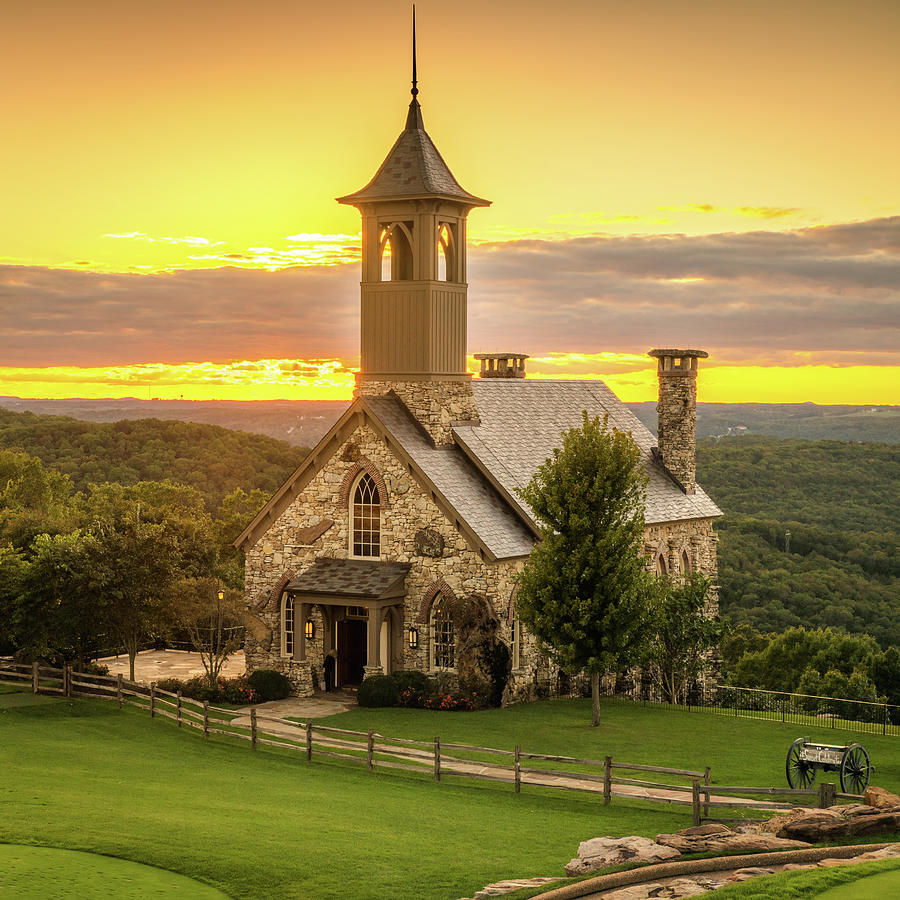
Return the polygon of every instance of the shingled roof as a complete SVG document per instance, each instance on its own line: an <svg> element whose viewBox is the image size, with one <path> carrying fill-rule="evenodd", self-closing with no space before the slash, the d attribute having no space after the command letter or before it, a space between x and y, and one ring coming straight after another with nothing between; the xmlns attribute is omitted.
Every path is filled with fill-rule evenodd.
<svg viewBox="0 0 900 900"><path fill-rule="evenodd" d="M293 593L328 595L376 600L393 598L405 594L405 578L411 566L407 563L325 558L317 558L313 565L286 586L287 591Z"/></svg>
<svg viewBox="0 0 900 900"><path fill-rule="evenodd" d="M459 519L466 523L497 559L528 555L534 542L533 534L495 488L462 452L455 447L436 449L399 399L393 396L365 397L365 404L453 509Z"/></svg>
<svg viewBox="0 0 900 900"><path fill-rule="evenodd" d="M481 425L459 425L452 430L457 443L477 466L500 487L509 503L531 518L531 512L515 492L528 483L536 469L561 445L563 432L581 425L583 409L591 416L609 416L609 426L631 434L641 453L642 464L648 476L645 518L648 524L721 516L721 511L698 485L693 495L687 495L656 459L652 451L657 443L656 439L625 405L600 381L556 381L505 379L473 379L473 388Z"/></svg>
<svg viewBox="0 0 900 900"><path fill-rule="evenodd" d="M429 196L444 197L463 201L473 206L489 206L490 202L470 194L460 186L424 128L420 105L414 97L410 105L405 128L398 138L372 180L362 189L354 193L338 198L338 202L354 205L367 201Z"/></svg>

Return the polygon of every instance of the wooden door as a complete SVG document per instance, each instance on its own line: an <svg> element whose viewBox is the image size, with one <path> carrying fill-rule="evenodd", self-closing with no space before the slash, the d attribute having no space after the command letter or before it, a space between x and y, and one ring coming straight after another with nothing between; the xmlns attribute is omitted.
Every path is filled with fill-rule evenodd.
<svg viewBox="0 0 900 900"><path fill-rule="evenodd" d="M367 621L359 619L346 619L338 622L337 627L337 685L349 684L358 685L363 681L364 668L367 663Z"/></svg>

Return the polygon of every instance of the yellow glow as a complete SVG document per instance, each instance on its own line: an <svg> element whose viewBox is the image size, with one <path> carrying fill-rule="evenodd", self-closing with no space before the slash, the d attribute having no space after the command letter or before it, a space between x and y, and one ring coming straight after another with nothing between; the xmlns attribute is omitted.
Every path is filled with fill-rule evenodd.
<svg viewBox="0 0 900 900"><path fill-rule="evenodd" d="M0 393L29 399L78 397L91 399L114 398L212 400L349 400L352 396L357 361L264 359L255 361L199 362L176 365L150 364L97 368L61 367L33 368L0 368ZM702 402L731 402L849 404L900 405L900 367L801 365L797 366L717 365L712 362L702 366L698 382L698 399ZM650 401L657 397L656 367L642 354L562 354L528 359L528 378L602 380L625 402ZM477 373L480 364L470 356L468 370Z"/></svg>

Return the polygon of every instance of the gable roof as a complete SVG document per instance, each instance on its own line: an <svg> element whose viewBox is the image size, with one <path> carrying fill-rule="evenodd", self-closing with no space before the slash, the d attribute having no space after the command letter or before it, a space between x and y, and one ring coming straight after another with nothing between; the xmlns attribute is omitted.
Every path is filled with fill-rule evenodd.
<svg viewBox="0 0 900 900"><path fill-rule="evenodd" d="M352 204L373 200L404 199L427 196L432 197L437 196L463 201L473 206L489 206L490 202L477 197L464 190L457 181L424 128L420 107L417 100L413 97L405 127L371 181L357 192L338 198L338 202Z"/></svg>
<svg viewBox="0 0 900 900"><path fill-rule="evenodd" d="M562 444L562 432L581 425L583 409L591 416L609 416L609 425L623 432L630 432L641 453L641 461L649 480L647 488L645 518L648 524L721 516L721 511L698 485L693 495L687 495L652 453L658 441L602 381L549 381L530 379L472 379L480 425L460 424L452 430L457 443L476 466L496 483L507 501L531 519L531 511L515 492L528 483L536 469Z"/></svg>
<svg viewBox="0 0 900 900"><path fill-rule="evenodd" d="M424 490L476 551L489 560L527 556L534 542L534 533L527 522L500 495L496 488L458 448L436 449L400 400L394 396L358 398L341 417L233 543L237 547L254 544L276 520L358 427L365 423L383 438Z"/></svg>

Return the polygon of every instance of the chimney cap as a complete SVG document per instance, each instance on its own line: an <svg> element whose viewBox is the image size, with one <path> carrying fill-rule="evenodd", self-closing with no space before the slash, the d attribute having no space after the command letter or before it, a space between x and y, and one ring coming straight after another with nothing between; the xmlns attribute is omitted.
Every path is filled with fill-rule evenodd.
<svg viewBox="0 0 900 900"><path fill-rule="evenodd" d="M658 359L665 357L675 357L679 358L690 357L706 359L709 355L707 351L692 349L653 349L647 352L649 356Z"/></svg>

